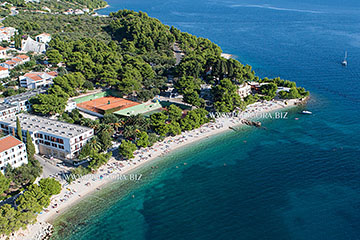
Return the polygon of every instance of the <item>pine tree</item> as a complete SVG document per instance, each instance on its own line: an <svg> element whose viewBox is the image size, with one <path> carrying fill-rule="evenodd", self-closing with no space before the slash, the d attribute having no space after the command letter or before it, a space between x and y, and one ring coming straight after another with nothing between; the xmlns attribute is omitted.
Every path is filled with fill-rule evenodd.
<svg viewBox="0 0 360 240"><path fill-rule="evenodd" d="M28 130L26 133L26 147L28 158L30 163L33 163L34 161L35 147L32 141L31 135L30 134Z"/></svg>
<svg viewBox="0 0 360 240"><path fill-rule="evenodd" d="M17 128L16 137L21 141L23 141L22 131L19 119L17 116L16 121L16 130Z"/></svg>

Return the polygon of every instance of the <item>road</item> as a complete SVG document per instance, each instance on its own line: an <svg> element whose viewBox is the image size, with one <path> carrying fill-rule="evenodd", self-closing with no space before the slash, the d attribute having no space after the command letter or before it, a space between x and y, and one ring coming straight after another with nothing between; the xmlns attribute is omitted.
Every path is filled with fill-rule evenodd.
<svg viewBox="0 0 360 240"><path fill-rule="evenodd" d="M62 171L68 172L68 168L62 166L58 167L56 165L56 161L54 160L50 160L42 157L38 155L35 155L35 159L37 159L43 167L43 172L41 178L54 177L54 176Z"/></svg>
<svg viewBox="0 0 360 240"><path fill-rule="evenodd" d="M183 53L179 47L177 43L174 43L173 45L173 49L176 60L176 64L174 65L178 65L180 62L184 54Z"/></svg>

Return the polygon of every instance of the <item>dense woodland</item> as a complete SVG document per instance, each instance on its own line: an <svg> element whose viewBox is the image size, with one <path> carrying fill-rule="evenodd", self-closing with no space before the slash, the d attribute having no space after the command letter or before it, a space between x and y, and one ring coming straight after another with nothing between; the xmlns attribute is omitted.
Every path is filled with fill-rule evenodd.
<svg viewBox="0 0 360 240"><path fill-rule="evenodd" d="M24 33L33 33L38 21L45 20L55 24L47 24L43 30L52 34L53 39L47 52L48 61L53 64L61 62L65 63L70 74L82 74L78 79L79 83L65 84L64 79L56 80L53 88L49 90L48 96L43 95L34 100L36 113L47 114L63 113L67 99L77 94L80 89L90 89L94 86L116 89L124 95L129 95L141 101L147 101L167 89L166 84L167 78L170 74L176 78L175 87L184 97L184 101L198 107L205 107L207 101L217 110L227 112L243 108L252 101L243 101L236 93L237 86L245 80L260 80L249 65L243 66L238 60L221 58L221 48L209 40L183 32L173 27L166 26L156 19L149 17L146 13L127 10L122 10L111 14L106 18L97 18L83 17L88 20L83 24L79 24L83 18L74 16L48 16L33 14L34 22L31 29L26 28L28 24L25 16L7 18L6 25L18 24ZM173 48L176 43L185 54L179 65L175 65ZM212 85L211 97L207 99L200 98L201 84ZM294 96L299 96L304 92L299 90L295 94L282 94L282 98L290 98ZM86 33L94 26L99 30L96 36ZM62 25L63 21L67 21L68 29L59 28L55 26ZM81 85L85 78L86 85ZM270 96L263 99L274 98ZM267 94L266 89L262 93ZM84 34L82 38L77 37ZM99 26L97 21L101 21Z"/></svg>

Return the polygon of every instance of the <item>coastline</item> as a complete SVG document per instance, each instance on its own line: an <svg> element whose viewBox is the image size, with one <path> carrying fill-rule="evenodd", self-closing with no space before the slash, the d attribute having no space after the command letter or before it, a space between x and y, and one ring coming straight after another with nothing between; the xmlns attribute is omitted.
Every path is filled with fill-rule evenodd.
<svg viewBox="0 0 360 240"><path fill-rule="evenodd" d="M58 217L70 209L74 205L96 191L101 189L105 185L114 182L119 174L124 175L128 174L140 167L150 164L152 160L156 159L174 150L187 146L187 145L227 131L231 131L231 128L242 125L240 117L234 116L229 117L224 117L216 118L216 121L205 124L199 128L186 132L174 137L168 137L161 142L156 143L151 147L144 149L137 150L134 154L136 158L126 161L122 167L119 167L119 162L112 157L107 164L103 166L96 172L97 176L103 175L102 179L87 175L83 178L79 179L68 185L63 184L63 188L60 194L53 197L49 207L37 217L37 223L28 226L27 230L21 230L16 233L13 239L25 240L36 239L44 232L44 226L48 228L51 223ZM259 102L249 105L243 113L255 114L261 114L273 112L278 110L282 111L291 108L296 107L304 102L298 99L290 100L279 100L260 103Z"/></svg>
<svg viewBox="0 0 360 240"><path fill-rule="evenodd" d="M108 4L106 6L93 9L93 12L100 10L105 9L111 6Z"/></svg>

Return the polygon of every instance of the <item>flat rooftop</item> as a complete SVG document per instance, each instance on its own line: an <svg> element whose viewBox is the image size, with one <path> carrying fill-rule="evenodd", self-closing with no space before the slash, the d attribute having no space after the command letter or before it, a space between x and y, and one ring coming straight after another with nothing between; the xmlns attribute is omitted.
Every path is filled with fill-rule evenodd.
<svg viewBox="0 0 360 240"><path fill-rule="evenodd" d="M24 101L30 99L30 98L42 93L45 93L45 90L41 89L37 89L35 90L26 92L12 96L6 98L3 100L10 102L10 103L18 101Z"/></svg>
<svg viewBox="0 0 360 240"><path fill-rule="evenodd" d="M84 127L78 125L72 124L67 123L43 117L22 113L15 116L19 117L20 123L22 130L33 132L41 132L66 138L70 138L75 137L93 129ZM10 126L16 128L16 118L12 117L13 118L6 118L0 121L5 123Z"/></svg>
<svg viewBox="0 0 360 240"><path fill-rule="evenodd" d="M80 103L77 104L77 107L85 109L93 112L102 113L109 110L119 111L120 110L135 106L141 104L136 102L121 98L120 98L109 96L105 97L103 97L84 102Z"/></svg>
<svg viewBox="0 0 360 240"><path fill-rule="evenodd" d="M16 106L8 104L2 103L0 103L0 111L6 110L12 108L16 108Z"/></svg>

